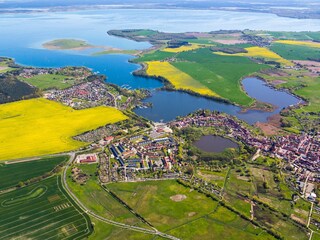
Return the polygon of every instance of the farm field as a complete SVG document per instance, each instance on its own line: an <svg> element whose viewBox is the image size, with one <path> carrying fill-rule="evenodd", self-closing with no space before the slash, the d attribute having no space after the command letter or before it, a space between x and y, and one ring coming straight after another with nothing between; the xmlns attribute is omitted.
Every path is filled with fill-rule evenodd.
<svg viewBox="0 0 320 240"><path fill-rule="evenodd" d="M73 85L74 84L74 80L70 77L65 76L61 75L51 74L44 74L42 75L37 75L30 78L20 78L20 80L28 83L38 88L43 90L55 88L56 89L64 89L69 87Z"/></svg>
<svg viewBox="0 0 320 240"><path fill-rule="evenodd" d="M167 48L163 49L164 52L179 53L179 52L190 51L195 50L201 47L201 45L197 44L192 43L194 44L181 46L177 48Z"/></svg>
<svg viewBox="0 0 320 240"><path fill-rule="evenodd" d="M240 82L242 78L255 73L262 69L270 68L269 66L262 64L258 64L245 57L235 56L222 56L213 54L211 50L207 48L203 48L192 52L184 52L177 55L178 62L171 63L172 65L189 75L205 86L213 91L221 97L239 105L248 106L254 102L241 88Z"/></svg>
<svg viewBox="0 0 320 240"><path fill-rule="evenodd" d="M19 238L24 239L70 239L83 238L89 235L92 231L89 217L82 212L65 193L61 185L59 176L55 176L21 189L8 193L0 195L0 212L1 216L0 223L0 239L15 239Z"/></svg>
<svg viewBox="0 0 320 240"><path fill-rule="evenodd" d="M105 125L128 119L123 113L111 107L99 107L82 110L75 110L53 101L46 100L46 99L39 98L35 99L6 104L0 106L0 130L1 134L0 139L1 146L0 153L0 160L6 160L39 156L74 150L87 145L86 143L73 140L72 137L82 133L99 127Z"/></svg>
<svg viewBox="0 0 320 240"><path fill-rule="evenodd" d="M297 45L292 45L280 43L273 43L270 48L271 50L286 59L291 60L317 60L319 59L320 49L318 48L314 48L309 46Z"/></svg>
<svg viewBox="0 0 320 240"><path fill-rule="evenodd" d="M151 76L160 76L166 78L176 89L192 91L196 93L208 96L219 97L218 95L195 79L191 77L187 74L182 71L181 71L174 66L168 62L154 61L150 61L152 62L147 62L148 67L147 70L147 74Z"/></svg>
<svg viewBox="0 0 320 240"><path fill-rule="evenodd" d="M288 40L276 40L278 41L274 41L277 43L291 45L305 46L313 48L320 48L320 43L316 42L304 41Z"/></svg>
<svg viewBox="0 0 320 240"><path fill-rule="evenodd" d="M320 40L320 33L318 32L310 32L306 31L298 32L284 32L262 31L261 33L267 34L272 36L277 39L284 40L296 40L301 41L306 40L310 41L311 40L316 40L314 41Z"/></svg>
<svg viewBox="0 0 320 240"><path fill-rule="evenodd" d="M244 49L247 50L247 53L243 53L229 54L221 52L216 52L213 54L228 56L241 56L246 57L263 58L267 60L271 60L279 63L286 66L291 66L295 65L291 62L283 58L277 54L273 52L267 48L261 47L249 47Z"/></svg>
<svg viewBox="0 0 320 240"><path fill-rule="evenodd" d="M97 172L97 164L92 164L88 165L77 165L77 167L81 169L82 172L90 176L89 180L83 185L81 185L73 181L71 177L71 169L68 170L68 175L67 182L68 180L68 185L72 191L80 200L86 207L90 209L97 214L106 218L131 225L136 225L147 228L148 226L146 225L113 197L99 185L97 177L95 173Z"/></svg>
<svg viewBox="0 0 320 240"><path fill-rule="evenodd" d="M12 162L10 164L0 163L0 190L7 189L5 188L13 187L19 184L19 182L24 182L28 180L36 177L41 176L51 171L58 165L64 162L68 159L68 156L60 156L58 157L49 157L38 160L23 162L16 163Z"/></svg>
<svg viewBox="0 0 320 240"><path fill-rule="evenodd" d="M177 89L191 91L203 95L225 99L230 101L230 102L245 106L250 106L254 101L241 89L240 82L242 78L268 67L267 65L259 64L253 62L245 57L239 56L224 56L212 54L212 52L207 48L203 48L192 51L188 51L176 53L174 57L178 60L173 62L162 61L167 58L173 57L161 51L157 51L153 53L147 54L135 60L138 62L144 62L146 59L147 68L146 73L151 76L160 76L166 79ZM233 68L233 72L229 70Z"/></svg>
<svg viewBox="0 0 320 240"><path fill-rule="evenodd" d="M176 55L176 53L160 51L161 50L159 50L149 53L147 53L142 56L138 58L133 59L132 61L135 62L142 62L155 61L159 61L163 60L167 58L170 58Z"/></svg>

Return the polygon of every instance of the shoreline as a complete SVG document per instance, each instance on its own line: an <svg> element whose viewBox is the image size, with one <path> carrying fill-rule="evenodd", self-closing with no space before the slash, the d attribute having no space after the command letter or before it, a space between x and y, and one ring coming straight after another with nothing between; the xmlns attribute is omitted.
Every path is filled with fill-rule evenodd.
<svg viewBox="0 0 320 240"><path fill-rule="evenodd" d="M313 19L315 20L320 19L320 15L316 11L309 14L304 14L298 11L295 13L291 12L287 14L277 11L277 12L261 10L262 9L244 9L238 8L232 9L225 7L215 7L213 6L209 8L182 7L176 6L171 7L163 6L156 6L156 5L148 7L129 6L123 5L109 6L111 5L98 5L94 6L86 5L70 5L63 9L58 6L53 7L23 8L25 9L6 8L0 11L0 14L26 14L49 13L55 13L72 12L83 11L106 10L110 9L115 10L141 10L145 9L152 10L156 9L167 10L205 11L217 11L232 12L245 13L268 14L272 14L276 16L282 18L299 19Z"/></svg>

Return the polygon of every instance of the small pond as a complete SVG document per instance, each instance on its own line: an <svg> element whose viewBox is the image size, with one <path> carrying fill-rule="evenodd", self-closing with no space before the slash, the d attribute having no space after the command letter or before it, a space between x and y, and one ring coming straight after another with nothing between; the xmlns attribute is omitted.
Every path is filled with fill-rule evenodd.
<svg viewBox="0 0 320 240"><path fill-rule="evenodd" d="M196 147L203 151L208 152L218 153L222 152L227 148L237 148L239 147L237 143L234 142L229 139L218 136L210 135L205 135L207 136L203 136L198 140L193 143Z"/></svg>

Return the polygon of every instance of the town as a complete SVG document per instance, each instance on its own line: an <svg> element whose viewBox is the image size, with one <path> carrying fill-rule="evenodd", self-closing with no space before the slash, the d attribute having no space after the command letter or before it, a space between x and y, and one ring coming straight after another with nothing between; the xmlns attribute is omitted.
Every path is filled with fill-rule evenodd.
<svg viewBox="0 0 320 240"><path fill-rule="evenodd" d="M102 105L111 106L116 106L116 96L112 95L110 91L108 91L107 85L99 80L94 80L94 81L82 83L69 88L64 90L52 90L45 93L44 97L48 99L60 102L68 106L72 107L76 109L81 109L85 108L98 106Z"/></svg>

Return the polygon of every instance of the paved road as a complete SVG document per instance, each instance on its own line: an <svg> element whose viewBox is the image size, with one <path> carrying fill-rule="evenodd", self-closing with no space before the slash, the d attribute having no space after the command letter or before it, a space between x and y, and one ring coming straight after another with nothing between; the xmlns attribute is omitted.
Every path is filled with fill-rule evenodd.
<svg viewBox="0 0 320 240"><path fill-rule="evenodd" d="M108 219L98 215L87 208L83 204L73 193L69 188L67 184L66 177L67 170L70 165L74 159L75 157L76 152L71 152L73 153L69 153L70 157L70 159L67 164L65 168L64 168L62 180L62 185L67 192L74 201L78 204L80 208L90 216L95 218L106 223L122 228L128 229L134 231L142 232L143 233L161 236L161 237L174 240L180 240L180 239L165 233L160 232L157 230L151 230L143 228L125 224Z"/></svg>

